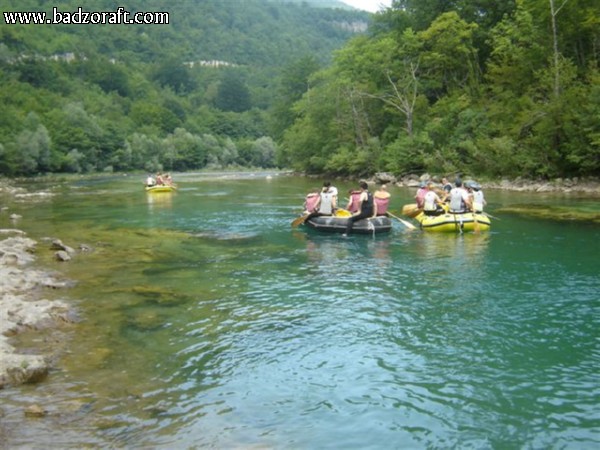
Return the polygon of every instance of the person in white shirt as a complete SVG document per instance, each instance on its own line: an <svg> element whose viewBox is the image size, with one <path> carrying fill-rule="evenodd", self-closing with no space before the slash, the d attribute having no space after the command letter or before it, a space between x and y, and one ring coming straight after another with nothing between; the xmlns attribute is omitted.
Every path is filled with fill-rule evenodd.
<svg viewBox="0 0 600 450"><path fill-rule="evenodd" d="M426 187L427 191L424 197L424 202L423 211L425 215L432 216L436 216L445 212L443 208L445 197L442 200L435 191L433 183L429 182Z"/></svg>
<svg viewBox="0 0 600 450"><path fill-rule="evenodd" d="M315 205L316 215L333 215L337 207L337 188L332 188L329 182L325 182L321 191L319 199Z"/></svg>
<svg viewBox="0 0 600 450"><path fill-rule="evenodd" d="M484 207L487 203L484 197L483 191L481 190L481 186L476 183L471 185L473 191L472 198L472 211L478 213L482 213Z"/></svg>
<svg viewBox="0 0 600 450"><path fill-rule="evenodd" d="M333 187L329 181L325 181L327 182L324 182L323 187L328 189L328 190L334 198L336 206L337 208L338 198L338 190L334 185Z"/></svg>
<svg viewBox="0 0 600 450"><path fill-rule="evenodd" d="M450 203L449 212L454 213L464 213L471 209L471 201L468 194L467 190L463 188L461 179L457 179L455 182L455 186L450 192Z"/></svg>

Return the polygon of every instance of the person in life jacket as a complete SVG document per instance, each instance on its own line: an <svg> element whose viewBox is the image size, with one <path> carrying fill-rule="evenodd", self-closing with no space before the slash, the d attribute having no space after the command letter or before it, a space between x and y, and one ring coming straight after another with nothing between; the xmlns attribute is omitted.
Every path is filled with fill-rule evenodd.
<svg viewBox="0 0 600 450"><path fill-rule="evenodd" d="M376 212L373 196L368 190L368 185L365 181L361 181L360 186L361 194L359 198L359 210L347 219L347 224L345 232L342 236L348 236L352 231L353 224L357 221L366 218L374 217L376 215L377 211Z"/></svg>
<svg viewBox="0 0 600 450"><path fill-rule="evenodd" d="M471 209L471 201L468 194L467 190L463 188L461 179L457 179L455 182L455 186L450 192L450 199L449 212L454 213L464 213Z"/></svg>
<svg viewBox="0 0 600 450"><path fill-rule="evenodd" d="M443 177L442 180L442 189L447 193L445 194L449 194L453 187L446 177Z"/></svg>
<svg viewBox="0 0 600 450"><path fill-rule="evenodd" d="M476 213L482 213L484 207L487 203L484 197L483 191L481 189L481 185L473 181L468 187L470 195L472 207L472 211Z"/></svg>
<svg viewBox="0 0 600 450"><path fill-rule="evenodd" d="M349 195L349 200L347 205L346 208L350 213L354 213L358 211L360 205L359 204L359 199L361 194L361 190L350 190L348 191Z"/></svg>
<svg viewBox="0 0 600 450"><path fill-rule="evenodd" d="M386 215L390 200L391 194L387 190L386 184L382 184L379 189L374 192L373 196L376 209L376 216L382 216Z"/></svg>
<svg viewBox="0 0 600 450"><path fill-rule="evenodd" d="M320 197L320 193L318 188L314 188L306 195L304 205L304 214L308 214L316 211L317 204Z"/></svg>
<svg viewBox="0 0 600 450"><path fill-rule="evenodd" d="M422 210L424 202L424 197L427 192L427 186L425 182L421 182L415 196L415 200L418 208Z"/></svg>
<svg viewBox="0 0 600 450"><path fill-rule="evenodd" d="M315 213L312 215L333 215L337 207L337 189L332 189L332 188L329 182L325 182L321 191L319 197L315 206Z"/></svg>
<svg viewBox="0 0 600 450"><path fill-rule="evenodd" d="M338 191L337 187L333 186L330 181L325 181L323 185L323 187L327 188L329 193L334 197L334 201L336 206L334 208L334 212L337 207L338 201Z"/></svg>
<svg viewBox="0 0 600 450"><path fill-rule="evenodd" d="M443 205L444 207L445 196L441 199L438 194L434 189L435 185L430 181L427 185L427 191L424 197L424 202L423 211L425 215L432 216L436 216L444 213Z"/></svg>

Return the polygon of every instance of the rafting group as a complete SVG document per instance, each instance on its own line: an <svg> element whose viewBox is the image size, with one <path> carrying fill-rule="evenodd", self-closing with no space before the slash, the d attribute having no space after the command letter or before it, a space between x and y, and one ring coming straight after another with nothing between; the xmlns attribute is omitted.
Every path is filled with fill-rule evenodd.
<svg viewBox="0 0 600 450"><path fill-rule="evenodd" d="M491 223L488 215L482 211L486 203L480 183L470 180L464 182L460 179L456 179L453 186L447 179L443 177L441 187L432 181L422 182L415 196L416 203L403 206L402 214L415 218L419 222L422 229L432 231L472 231L477 232L489 229Z"/></svg>
<svg viewBox="0 0 600 450"><path fill-rule="evenodd" d="M369 190L369 185L364 181L360 181L358 189L349 190L346 208L338 207L338 189L326 180L321 189L315 188L306 195L303 214L292 222L293 227L303 224L316 230L341 233L344 237L354 233L377 233L390 231L392 227L391 217L397 219L408 229L417 228L411 223L396 216L389 211L390 195L384 183L373 194ZM489 216L482 211L486 203L480 184L471 180L463 182L457 178L453 185L444 177L441 186L429 180L421 183L415 197L416 203L403 206L402 214L415 219L423 230L430 231L460 232L471 231L476 232L488 230L491 224Z"/></svg>
<svg viewBox="0 0 600 450"><path fill-rule="evenodd" d="M306 195L303 215L292 222L292 226L303 224L318 230L342 233L343 237L355 233L379 233L391 230L391 221L388 216L388 210L390 195L385 184L380 187L375 193L370 193L368 183L361 181L358 188L348 192L348 202L345 208L338 208L338 189L327 180L321 189L315 188Z"/></svg>
<svg viewBox="0 0 600 450"><path fill-rule="evenodd" d="M171 175L168 173L163 174L159 172L154 176L151 174L148 175L145 181L145 190L148 192L171 192L176 189L176 185L173 183Z"/></svg>

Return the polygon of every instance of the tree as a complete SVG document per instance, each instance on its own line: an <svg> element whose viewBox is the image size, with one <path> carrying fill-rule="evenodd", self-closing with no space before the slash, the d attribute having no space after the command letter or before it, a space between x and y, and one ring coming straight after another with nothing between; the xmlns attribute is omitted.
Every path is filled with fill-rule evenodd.
<svg viewBox="0 0 600 450"><path fill-rule="evenodd" d="M307 56L284 67L278 80L277 94L274 101L272 111L272 130L273 134L276 139L281 139L283 133L293 122L295 118L292 108L293 104L301 98L304 93L308 91L310 76L318 70L319 65L316 59L312 56Z"/></svg>
<svg viewBox="0 0 600 450"><path fill-rule="evenodd" d="M568 0L564 0L561 5L557 8L555 8L554 0L549 0L551 15L553 46L554 75L554 94L557 99L560 94L560 80L559 59L558 40L556 18L557 15L563 7L564 7Z"/></svg>
<svg viewBox="0 0 600 450"><path fill-rule="evenodd" d="M418 54L419 44L413 31L409 28L402 35L398 44L391 38L382 39L378 41L379 47L376 51L383 56L383 60L379 60L377 70L381 72L385 79L376 93L365 92L367 96L381 100L388 106L401 113L405 118L405 130L408 136L413 136L413 123L415 106L419 92L419 58Z"/></svg>
<svg viewBox="0 0 600 450"><path fill-rule="evenodd" d="M275 163L276 145L272 138L264 136L255 140L252 145L252 152L254 156L252 161L252 165L264 168L274 167Z"/></svg>
<svg viewBox="0 0 600 450"><path fill-rule="evenodd" d="M477 50L473 44L473 38L474 32L477 28L477 24L464 22L456 12L448 12L437 17L429 28L418 33L418 37L422 41L423 49L421 56L421 64L424 77L424 87L430 100L434 101L455 89L470 88L472 94L476 94L479 85L480 75L480 69L478 65Z"/></svg>
<svg viewBox="0 0 600 450"><path fill-rule="evenodd" d="M234 70L226 70L222 78L218 88L217 96L215 100L215 106L219 109L223 111L241 112L249 110L251 106L249 91L239 72Z"/></svg>
<svg viewBox="0 0 600 450"><path fill-rule="evenodd" d="M180 58L171 57L158 65L154 72L153 77L160 85L164 87L168 86L175 92L179 94L184 94L193 91L195 84L191 75L189 67L183 64L183 62Z"/></svg>
<svg viewBox="0 0 600 450"><path fill-rule="evenodd" d="M171 168L174 170L183 171L203 168L207 163L207 159L208 153L206 148L203 144L203 140L201 136L195 135L182 128L177 128L174 132L165 138L164 143L165 148L169 149L172 154Z"/></svg>
<svg viewBox="0 0 600 450"><path fill-rule="evenodd" d="M17 170L19 174L30 175L40 172L44 172L50 170L50 154L51 140L48 131L41 123L34 131L24 130L17 136L15 143L17 153L19 156Z"/></svg>

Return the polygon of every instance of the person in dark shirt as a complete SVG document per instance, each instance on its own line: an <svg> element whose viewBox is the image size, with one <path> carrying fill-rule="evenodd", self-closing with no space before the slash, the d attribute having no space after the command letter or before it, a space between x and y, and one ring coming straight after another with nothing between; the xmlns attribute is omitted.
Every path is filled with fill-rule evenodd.
<svg viewBox="0 0 600 450"><path fill-rule="evenodd" d="M361 194L359 198L359 210L347 219L347 223L346 230L343 236L347 236L352 233L352 229L354 222L361 220L361 219L373 217L375 215L373 195L369 192L367 183L361 180L360 185Z"/></svg>

